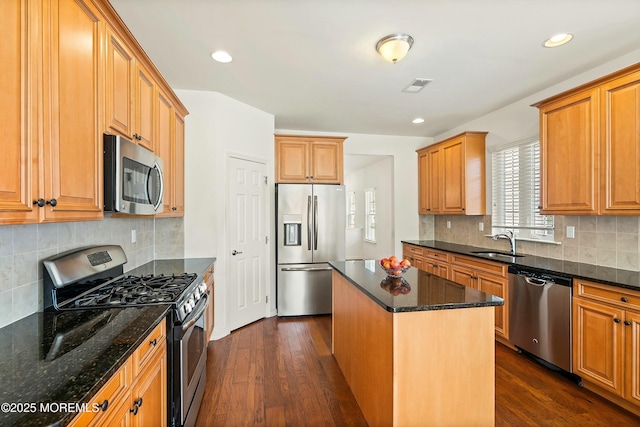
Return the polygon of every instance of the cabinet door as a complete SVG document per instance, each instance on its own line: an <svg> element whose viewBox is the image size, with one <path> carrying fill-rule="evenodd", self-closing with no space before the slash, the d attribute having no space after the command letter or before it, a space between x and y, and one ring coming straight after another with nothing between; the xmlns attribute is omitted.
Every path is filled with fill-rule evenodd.
<svg viewBox="0 0 640 427"><path fill-rule="evenodd" d="M173 203L173 183L174 175L172 169L172 123L173 113L172 106L166 95L158 89L155 107L156 111L156 124L157 146L156 151L163 161L163 178L164 182L163 205L163 211L162 216L170 216L172 211Z"/></svg>
<svg viewBox="0 0 640 427"><path fill-rule="evenodd" d="M205 336L207 340L210 340L211 336L214 326L214 280L213 265L205 275L205 282L207 286L207 294L209 299L206 314L206 329Z"/></svg>
<svg viewBox="0 0 640 427"><path fill-rule="evenodd" d="M154 125L154 107L156 95L155 94L156 89L154 81L143 67L137 66L135 82L136 86L135 99L134 105L135 111L135 138L138 144L152 151L156 150L155 144Z"/></svg>
<svg viewBox="0 0 640 427"><path fill-rule="evenodd" d="M172 212L173 216L180 216L184 215L184 119L177 111L174 115L174 129L173 150L173 154L172 158L173 162L173 199Z"/></svg>
<svg viewBox="0 0 640 427"><path fill-rule="evenodd" d="M443 189L442 172L443 152L441 148L438 148L427 151L427 179L428 181L426 186L427 190L427 204L426 211L430 214L438 213L442 212L442 203Z"/></svg>
<svg viewBox="0 0 640 427"><path fill-rule="evenodd" d="M103 99L104 63L101 46L105 29L99 12L91 2L78 0L50 0L50 10L45 9L45 39L44 86L44 159L44 197L49 203L44 209L44 221L68 221L102 219L103 215L102 192L103 180L102 169L103 161L102 138L104 113L102 109Z"/></svg>
<svg viewBox="0 0 640 427"><path fill-rule="evenodd" d="M624 331L622 321L624 314L622 310L589 301L573 298L573 368L575 373L584 379L594 383L619 396L623 395L623 335Z"/></svg>
<svg viewBox="0 0 640 427"><path fill-rule="evenodd" d="M442 151L443 160L442 164L443 168L441 175L443 180L443 201L442 212L450 214L463 214L465 209L465 163L464 138L459 138L443 146Z"/></svg>
<svg viewBox="0 0 640 427"><path fill-rule="evenodd" d="M418 194L419 214L428 214L428 206L429 208L428 197L429 193L428 190L429 184L428 175L428 155L426 151L422 151L418 153Z"/></svg>
<svg viewBox="0 0 640 427"><path fill-rule="evenodd" d="M477 289L478 285L475 272L473 270L463 267L455 265L450 265L449 280L469 287Z"/></svg>
<svg viewBox="0 0 640 427"><path fill-rule="evenodd" d="M286 183L307 183L309 179L308 167L309 145L307 141L283 141L276 138L276 178L277 182Z"/></svg>
<svg viewBox="0 0 640 427"><path fill-rule="evenodd" d="M602 129L601 137L602 143L603 173L602 209L605 214L640 214L640 71L608 82L601 87L600 98L602 105L600 122Z"/></svg>
<svg viewBox="0 0 640 427"><path fill-rule="evenodd" d="M0 1L0 26L3 30L3 40L0 44L0 56L5 64L16 64L3 67L0 83L0 103L3 115L2 132L2 153L0 157L0 223L32 223L38 221L38 208L31 203L42 196L38 195L37 142L37 91L35 86L37 82L37 66L40 62L37 48L30 46L32 38L29 32L36 27L27 24L35 19L32 9L36 2L24 0L20 1Z"/></svg>
<svg viewBox="0 0 640 427"><path fill-rule="evenodd" d="M135 427L153 426L161 427L167 425L168 416L167 409L167 384L166 361L166 347L161 345L156 353L157 355L140 374L132 388L130 404L132 410L137 402L141 402L136 413L131 412L131 425Z"/></svg>
<svg viewBox="0 0 640 427"><path fill-rule="evenodd" d="M133 55L129 49L109 27L107 31L106 86L106 123L110 131L118 133L131 140L133 133L133 112L132 105L135 68L135 61Z"/></svg>
<svg viewBox="0 0 640 427"><path fill-rule="evenodd" d="M343 155L342 142L330 141L322 141L318 142L314 141L310 143L309 162L309 171L312 182L324 184L341 184L343 179Z"/></svg>
<svg viewBox="0 0 640 427"><path fill-rule="evenodd" d="M597 212L596 196L599 168L595 160L597 156L598 90L584 91L544 106L540 109L542 214L592 214Z"/></svg>
<svg viewBox="0 0 640 427"><path fill-rule="evenodd" d="M508 319L508 312L509 308L507 292L508 292L508 279L501 278L489 275L478 273L478 287L480 291L502 298L504 301L504 306L495 306L495 329L497 334L508 340L509 336Z"/></svg>
<svg viewBox="0 0 640 427"><path fill-rule="evenodd" d="M626 374L625 381L625 395L626 399L640 406L640 313L627 311L625 319L625 327L626 333L625 337L626 349L625 370Z"/></svg>

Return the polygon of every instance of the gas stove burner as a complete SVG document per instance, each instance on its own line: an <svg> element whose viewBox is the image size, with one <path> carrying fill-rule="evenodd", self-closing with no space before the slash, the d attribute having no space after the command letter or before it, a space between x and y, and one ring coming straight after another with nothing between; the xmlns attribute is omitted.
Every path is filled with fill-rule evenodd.
<svg viewBox="0 0 640 427"><path fill-rule="evenodd" d="M175 302L186 288L196 279L197 274L185 274L167 276L163 275L131 276L126 276L107 283L100 287L79 296L72 302L75 308L89 308L142 305L152 305Z"/></svg>

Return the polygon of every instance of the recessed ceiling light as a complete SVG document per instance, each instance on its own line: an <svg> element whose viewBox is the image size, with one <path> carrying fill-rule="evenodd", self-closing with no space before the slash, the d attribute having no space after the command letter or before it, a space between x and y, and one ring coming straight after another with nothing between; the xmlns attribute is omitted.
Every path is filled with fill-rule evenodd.
<svg viewBox="0 0 640 427"><path fill-rule="evenodd" d="M555 35L554 35L547 39L543 44L543 46L548 48L560 46L569 42L573 38L573 34L567 33L560 33Z"/></svg>
<svg viewBox="0 0 640 427"><path fill-rule="evenodd" d="M216 61L222 63L228 63L232 61L232 57L225 51L216 51L211 54L211 57Z"/></svg>
<svg viewBox="0 0 640 427"><path fill-rule="evenodd" d="M422 118L416 118L412 120L412 123L417 124L425 123L423 122L426 121Z"/></svg>

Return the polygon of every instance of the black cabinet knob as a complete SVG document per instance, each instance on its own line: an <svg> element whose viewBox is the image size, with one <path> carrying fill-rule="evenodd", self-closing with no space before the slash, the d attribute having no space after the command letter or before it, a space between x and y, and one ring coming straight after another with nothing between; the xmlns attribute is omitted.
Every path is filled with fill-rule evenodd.
<svg viewBox="0 0 640 427"><path fill-rule="evenodd" d="M627 326L630 326L631 324L631 322L627 320L625 322L624 320L624 324Z"/></svg>
<svg viewBox="0 0 640 427"><path fill-rule="evenodd" d="M620 323L621 321L622 320L618 318L614 318L614 322L616 323Z"/></svg>
<svg viewBox="0 0 640 427"><path fill-rule="evenodd" d="M57 200L54 198L50 199L52 200L46 201L46 204L48 204L52 206L53 207L55 207L57 204Z"/></svg>
<svg viewBox="0 0 640 427"><path fill-rule="evenodd" d="M134 404L139 407L143 406L142 405L143 401L142 397L139 397L135 402L134 400Z"/></svg>
<svg viewBox="0 0 640 427"><path fill-rule="evenodd" d="M627 301L628 303L628 298L626 297L621 297L620 299L621 301L626 303Z"/></svg>
<svg viewBox="0 0 640 427"><path fill-rule="evenodd" d="M157 344L157 339L156 340L155 338L148 343L151 345L156 346Z"/></svg>
<svg viewBox="0 0 640 427"><path fill-rule="evenodd" d="M106 411L108 407L109 403L108 399L105 399L101 405L100 406L100 407L102 411Z"/></svg>
<svg viewBox="0 0 640 427"><path fill-rule="evenodd" d="M177 210L177 207L172 207L172 210L175 211Z"/></svg>
<svg viewBox="0 0 640 427"><path fill-rule="evenodd" d="M39 205L37 206L41 207L45 206L45 200L41 198L37 199L38 200L33 201L33 205Z"/></svg>
<svg viewBox="0 0 640 427"><path fill-rule="evenodd" d="M137 415L139 408L137 405L134 405L133 409L130 409L130 412L134 414L132 415Z"/></svg>

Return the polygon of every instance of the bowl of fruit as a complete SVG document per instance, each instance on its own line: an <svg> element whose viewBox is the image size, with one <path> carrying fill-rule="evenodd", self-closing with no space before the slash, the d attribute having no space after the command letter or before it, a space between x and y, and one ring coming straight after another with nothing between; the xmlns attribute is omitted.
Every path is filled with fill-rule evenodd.
<svg viewBox="0 0 640 427"><path fill-rule="evenodd" d="M406 259L398 260L396 256L391 256L388 258L384 258L380 260L380 265L384 269L388 276L395 277L401 277L411 266L410 261Z"/></svg>

